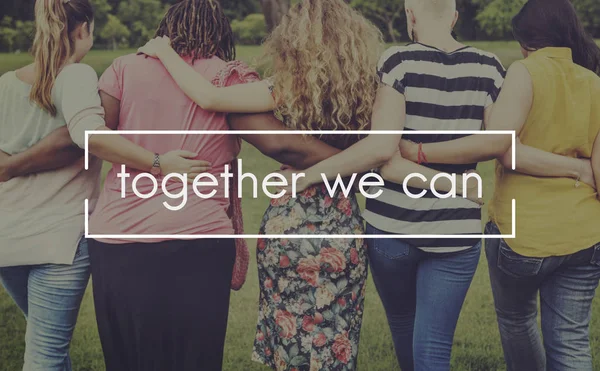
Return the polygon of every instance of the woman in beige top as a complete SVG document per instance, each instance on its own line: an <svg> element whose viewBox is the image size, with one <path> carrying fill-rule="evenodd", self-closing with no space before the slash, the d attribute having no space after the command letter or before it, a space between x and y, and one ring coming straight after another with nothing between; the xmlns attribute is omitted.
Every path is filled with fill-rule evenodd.
<svg viewBox="0 0 600 371"><path fill-rule="evenodd" d="M71 369L68 348L89 276L89 261L84 231L84 202L88 198L92 210L98 196L101 161L95 157L91 159L88 172L84 170L81 150L72 144L83 147L85 130L107 130L97 88L97 75L91 67L79 63L93 45L93 11L89 0L38 0L35 8L37 29L34 45L35 64L4 74L0 80L0 205L0 280L27 318L26 347L24 361L24 370L62 371ZM90 152L106 160L149 171L156 155L119 136L90 136ZM205 169L204 162L185 159L196 155L179 151L160 156L163 172L190 172L193 166Z"/></svg>

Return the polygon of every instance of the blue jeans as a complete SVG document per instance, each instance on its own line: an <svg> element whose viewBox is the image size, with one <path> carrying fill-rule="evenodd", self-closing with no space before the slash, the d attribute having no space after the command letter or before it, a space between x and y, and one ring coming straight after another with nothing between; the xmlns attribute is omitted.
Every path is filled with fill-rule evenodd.
<svg viewBox="0 0 600 371"><path fill-rule="evenodd" d="M25 340L24 371L68 371L72 370L69 354L69 346L78 315L81 302L89 280L89 259L87 241L83 238L78 247L73 265L54 265L54 264L0 268L0 281L26 317L27 321Z"/></svg>
<svg viewBox="0 0 600 371"><path fill-rule="evenodd" d="M385 309L393 340L398 361L403 371L422 370L446 371L450 369L451 350L456 326L463 303L477 268L481 251L481 242L471 249L454 253L427 253L398 239L369 239L368 244L368 251L373 279ZM367 224L367 234L385 234L385 233Z"/></svg>
<svg viewBox="0 0 600 371"><path fill-rule="evenodd" d="M535 258L522 256L514 252L503 239L488 239L486 243L486 251L499 328L508 371L592 371L592 361L589 337L589 328L593 299L600 280L600 244L575 254L561 257ZM543 342L541 338L537 322L537 300L539 292L541 307L541 323ZM486 234L493 235L500 234L497 226L490 222L486 228Z"/></svg>

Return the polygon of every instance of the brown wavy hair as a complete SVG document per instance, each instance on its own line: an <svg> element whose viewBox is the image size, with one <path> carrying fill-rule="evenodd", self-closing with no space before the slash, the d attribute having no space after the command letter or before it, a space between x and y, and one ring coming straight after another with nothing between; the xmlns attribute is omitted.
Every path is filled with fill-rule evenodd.
<svg viewBox="0 0 600 371"><path fill-rule="evenodd" d="M342 0L304 0L294 6L265 42L265 56L271 67L267 73L273 85L278 107L278 112L290 128L298 130L361 130L369 128L375 96L378 87L377 64L384 47L382 35L378 28L371 23ZM339 143L339 135L332 141Z"/></svg>
<svg viewBox="0 0 600 371"><path fill-rule="evenodd" d="M88 31L94 19L94 14L92 6L89 0L70 0L66 2L62 0L37 0L35 4L35 13L36 31L32 49L35 63L35 81L30 92L30 100L40 106L52 116L56 116L57 111L51 97L52 89L59 73L73 54L74 41L70 37L71 32L87 21Z"/></svg>

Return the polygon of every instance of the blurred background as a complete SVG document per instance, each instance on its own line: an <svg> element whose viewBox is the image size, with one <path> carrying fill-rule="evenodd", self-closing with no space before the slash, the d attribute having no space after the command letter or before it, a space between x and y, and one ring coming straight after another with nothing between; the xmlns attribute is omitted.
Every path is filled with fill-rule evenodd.
<svg viewBox="0 0 600 371"><path fill-rule="evenodd" d="M117 56L133 52L153 36L156 28L166 8L176 0L92 0L96 9L96 43L94 49L83 62L92 66L100 76ZM505 369L493 305L485 256L482 260L463 309L456 333L453 352L452 370L497 371ZM512 40L510 20L526 1L520 0L457 0L460 20L455 30L460 40L473 46L495 53L507 67L521 56L518 44ZM254 249L257 241L249 240L252 258L247 284L243 290L232 294L224 367L224 371L265 371L265 367L250 361L257 317L258 283ZM237 54L239 59L251 64L261 53L260 43L295 1L285 0L221 0L231 21L238 43ZM30 63L32 59L28 52L34 31L33 14L34 0L0 0L0 75ZM369 279L365 313L361 338L358 371L398 371L385 315L372 281ZM24 346L25 320L10 298L0 286L0 371L17 371L21 369ZM72 344L73 367L75 371L103 371L104 365L95 320L91 290L87 290ZM403 0L350 0L350 4L379 26L389 44L408 42ZM244 161L244 170L254 173L259 179L279 167L275 162L267 159L253 148L245 145L241 157ZM600 38L600 0L573 0L586 27L596 38ZM243 205L246 233L257 233L268 199L244 197ZM596 299L591 330L592 347L595 358L594 370L600 371L600 296ZM484 194L489 199L493 190L493 164L485 163L478 168L485 182Z"/></svg>
<svg viewBox="0 0 600 371"><path fill-rule="evenodd" d="M96 10L96 48L113 50L132 47L136 48L153 36L156 27L165 12L165 8L178 0L92 0ZM510 19L526 1L523 0L457 0L460 19L455 31L462 40L504 40L511 39ZM259 45L263 39L296 0L221 0L233 27L239 45ZM26 52L31 45L33 29L33 7L35 0L1 0L0 5L0 52ZM407 40L403 0L346 0L380 28L388 42ZM572 0L586 27L596 37L600 37L600 0Z"/></svg>

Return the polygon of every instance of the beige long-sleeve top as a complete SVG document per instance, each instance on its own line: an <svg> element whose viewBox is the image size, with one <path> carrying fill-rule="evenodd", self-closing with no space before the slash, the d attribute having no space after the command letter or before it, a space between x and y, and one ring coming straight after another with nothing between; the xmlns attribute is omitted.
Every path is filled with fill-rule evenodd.
<svg viewBox="0 0 600 371"><path fill-rule="evenodd" d="M78 244L84 233L84 200L89 199L90 211L94 208L99 194L101 161L91 156L89 170L84 170L83 158L75 164L58 170L15 178L0 185L0 267L45 264L72 264ZM55 118L29 100L30 85L20 80L14 72L9 72L0 77L0 150L12 155L25 151L55 130L67 124L74 142L83 148L86 130L94 130L104 125L103 114L97 88L98 82L97 74L91 67L81 64L72 64L64 68L58 76L52 91L52 98L58 112Z"/></svg>

